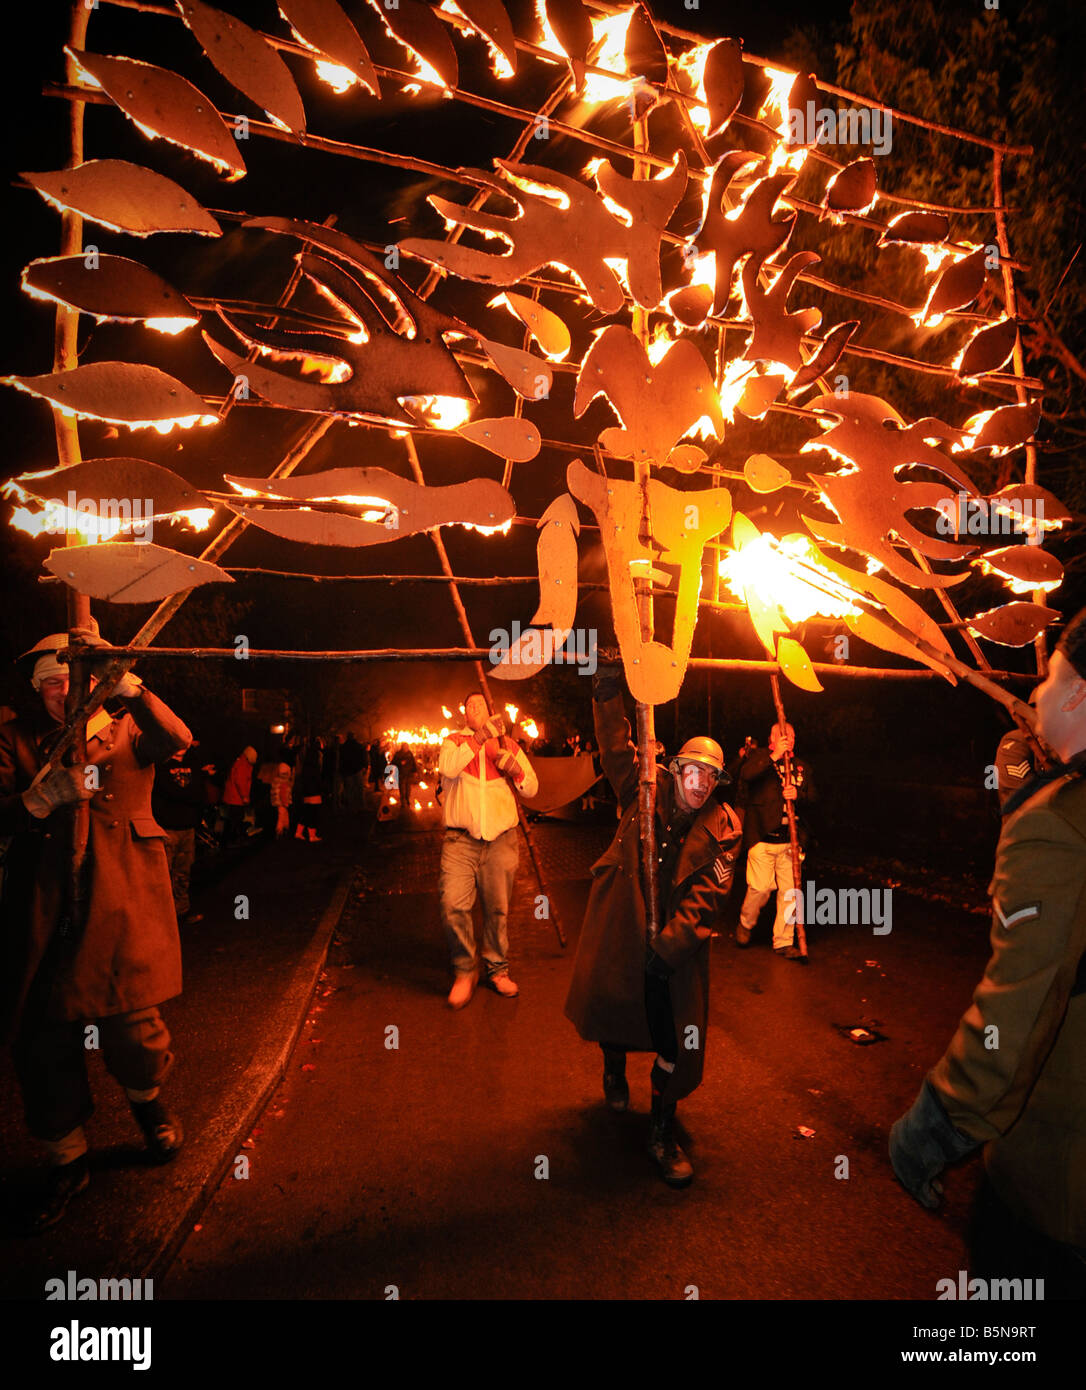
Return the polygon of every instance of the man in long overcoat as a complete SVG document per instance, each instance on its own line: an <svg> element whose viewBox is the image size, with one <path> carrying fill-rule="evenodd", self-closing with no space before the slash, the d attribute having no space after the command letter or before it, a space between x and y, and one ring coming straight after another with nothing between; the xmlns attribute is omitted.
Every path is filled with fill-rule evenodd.
<svg viewBox="0 0 1086 1390"><path fill-rule="evenodd" d="M713 925L724 908L741 842L741 822L734 811L711 795L724 763L719 745L709 738L690 739L667 769L657 767L656 825L661 921L659 934L650 945L642 883L637 756L625 715L619 677L599 674L594 678L593 704L596 734L606 774L618 798L621 820L613 842L592 869L593 881L565 1010L583 1039L600 1043L604 1053L604 1094L612 1109L626 1110L629 1098L624 1067L628 1051L657 1052L652 1071L652 1127L649 1151L667 1184L681 1188L691 1182L694 1170L674 1137L675 1105L701 1083L708 1018L709 946Z"/></svg>
<svg viewBox="0 0 1086 1390"><path fill-rule="evenodd" d="M89 1180L83 1124L94 1110L85 1067L86 1047L101 1046L107 1070L124 1086L153 1158L160 1163L174 1157L182 1142L181 1126L157 1097L173 1061L169 1034L157 1006L181 992L180 946L162 830L150 812L155 764L192 742L189 729L130 672L117 687L124 711L113 717L103 708L87 722L87 762L40 775L63 728L69 671L56 654L69 645L67 632L46 638L20 660L42 702L35 714L0 725L0 833L13 836L0 912L0 1037L11 1042L28 1128L45 1147L50 1163L48 1183L28 1214L31 1229L41 1230L59 1220L68 1202ZM73 920L69 903L70 805L88 799L90 820L82 920ZM93 633L87 641L105 646Z"/></svg>
<svg viewBox="0 0 1086 1390"><path fill-rule="evenodd" d="M1049 1296L1086 1298L1086 613L1084 609L1066 629L1052 657L1048 676L1035 693L1038 734L1056 756L1057 764L1033 779L1021 800L1004 821L989 891L992 898L991 959L947 1051L927 1077L913 1106L891 1129L890 1156L896 1176L917 1200L931 1209L939 1204L941 1169L984 1144L987 1185L974 1234L1003 1258L997 1274L1047 1275L1060 1289L1049 1288ZM1008 1257L1025 1261L1017 1270L1004 1267Z"/></svg>

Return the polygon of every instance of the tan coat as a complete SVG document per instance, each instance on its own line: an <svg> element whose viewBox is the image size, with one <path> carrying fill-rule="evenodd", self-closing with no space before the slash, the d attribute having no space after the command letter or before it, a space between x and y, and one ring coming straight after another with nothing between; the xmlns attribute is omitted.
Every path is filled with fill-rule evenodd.
<svg viewBox="0 0 1086 1390"><path fill-rule="evenodd" d="M156 1005L181 993L180 947L162 830L150 813L155 764L192 742L188 728L146 689L88 743L88 762L98 767L99 789L90 801L87 914L83 928L63 937L59 933L68 877L70 813L62 809L39 821L28 813L20 798L47 759L42 746L59 727L45 714L0 725L0 834L13 835L0 910L0 1036L12 1038L33 983L35 1009L54 1019L94 1019Z"/></svg>
<svg viewBox="0 0 1086 1390"><path fill-rule="evenodd" d="M593 881L564 1012L584 1039L636 1051L654 1051L645 1010L646 912L641 883L637 794L638 770L620 698L594 705L597 737L605 771L618 797L622 818L612 844L592 868ZM700 1085L703 1069L709 993L709 941L728 894L741 841L741 823L733 810L711 798L696 816L681 848L671 885L661 884L662 927L654 949L673 971L669 983L678 1047L678 1061L664 1097L668 1104L683 1098ZM670 773L657 769L657 833L673 806L674 780Z"/></svg>
<svg viewBox="0 0 1086 1390"><path fill-rule="evenodd" d="M1082 964L1086 949L1086 777L1072 774L1044 787L1008 818L1002 830L990 892L993 901L992 956L954 1038L930 1078L953 1124L966 1135L987 1143L985 1158L990 1179L1005 1202L1029 1223L1052 1238L1086 1248L1086 967Z"/></svg>

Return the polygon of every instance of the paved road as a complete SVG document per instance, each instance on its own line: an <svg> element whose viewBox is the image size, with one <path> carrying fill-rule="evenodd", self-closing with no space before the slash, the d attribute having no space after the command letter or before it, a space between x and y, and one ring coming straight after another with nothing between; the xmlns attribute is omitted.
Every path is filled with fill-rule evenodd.
<svg viewBox="0 0 1086 1390"><path fill-rule="evenodd" d="M366 853L328 970L288 1075L251 1138L249 1177L226 1179L160 1289L164 1298L386 1298L393 1285L401 1298L683 1298L693 1284L704 1299L933 1299L937 1281L966 1267L964 1231L980 1168L975 1159L954 1171L942 1213L924 1213L897 1187L885 1159L887 1128L912 1099L968 1001L986 957L986 919L894 893L891 935L854 927L814 929L809 969L773 957L765 934L745 953L735 949L727 923L712 944L713 992L705 1084L680 1108L697 1177L689 1191L673 1193L654 1176L646 1155L649 1057L631 1058L632 1110L618 1117L601 1103L599 1050L580 1041L561 1013L592 863L607 829L548 824L536 828L548 888L572 940L562 953L549 922L534 917L535 885L522 852L511 931L516 1002L484 990L458 1015L443 1007L448 983L435 891L441 837L434 828L378 835ZM886 1036L874 1046L856 1047L840 1030L864 1022Z"/></svg>

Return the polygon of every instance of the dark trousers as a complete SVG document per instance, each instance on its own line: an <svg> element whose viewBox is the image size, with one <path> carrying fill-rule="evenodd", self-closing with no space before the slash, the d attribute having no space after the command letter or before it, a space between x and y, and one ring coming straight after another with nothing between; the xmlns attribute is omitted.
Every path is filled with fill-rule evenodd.
<svg viewBox="0 0 1086 1390"><path fill-rule="evenodd" d="M977 1192L971 1214L968 1235L970 1276L987 1279L1044 1279L1044 1299L1086 1300L1086 1251L1054 1240L1024 1223L1009 1210L986 1176Z"/></svg>
<svg viewBox="0 0 1086 1390"><path fill-rule="evenodd" d="M24 1020L13 1045L13 1059L22 1095L28 1131L39 1140L58 1141L89 1119L94 1109L86 1069L88 1021ZM155 1006L97 1020L98 1040L107 1070L124 1088L146 1092L162 1083L173 1065L170 1034Z"/></svg>
<svg viewBox="0 0 1086 1390"><path fill-rule="evenodd" d="M646 973L644 977L644 992L646 1016L653 1045L659 1056L665 1061L674 1065L679 1057L669 981L660 977ZM608 1043L601 1043L604 1053L625 1054L626 1048Z"/></svg>

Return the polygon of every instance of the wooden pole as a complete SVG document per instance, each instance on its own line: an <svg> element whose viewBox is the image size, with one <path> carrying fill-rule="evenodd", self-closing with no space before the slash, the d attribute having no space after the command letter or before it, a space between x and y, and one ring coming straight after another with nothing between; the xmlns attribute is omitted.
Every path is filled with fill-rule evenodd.
<svg viewBox="0 0 1086 1390"><path fill-rule="evenodd" d="M90 597L69 586L67 590L67 623L71 648L65 715L73 734L67 760L68 766L86 766L86 718L78 716L88 696L90 673L87 664L79 658L76 631L92 627ZM85 864L89 840L90 812L89 801L78 801L70 811L70 852L66 904L60 923L60 935L78 934L84 921L86 906ZM58 302L55 321L53 371L68 371L78 366L79 310ZM70 468L81 461L77 418L53 407L53 414L59 464ZM84 103L73 100L69 109L70 168L83 162ZM82 217L76 213L64 210L61 217L61 255L76 255L82 251ZM72 0L69 47L78 51L84 49L90 11L82 0ZM88 542L79 532L67 532L65 546L81 545ZM68 55L66 59L66 75L69 82L77 81L75 60Z"/></svg>
<svg viewBox="0 0 1086 1390"><path fill-rule="evenodd" d="M1004 291L1006 312L1015 322L1015 335L1013 353L1014 373L1019 380L1016 386L1016 394L1019 404L1026 404L1030 398L1024 382L1026 375L1021 333L1018 323L1017 298L1003 203L1002 169L1003 151L998 149L993 152L993 187L997 240ZM1025 445L1025 482L1030 485L1036 484L1036 446L1031 442ZM1035 660L1038 674L1044 676L1047 671L1047 652L1043 630L1034 640ZM1035 523L1030 524L1029 544L1042 544L1044 529ZM1046 593L1042 590L1033 590L1032 601L1041 606L1046 606Z"/></svg>
<svg viewBox="0 0 1086 1390"><path fill-rule="evenodd" d="M636 721L638 762L638 810L643 894L645 901L648 946L654 945L660 929L660 895L655 816L656 802L655 711L650 703L636 702ZM638 565L634 581L642 643L652 642L654 636L654 610L650 564ZM652 468L648 460L634 460L635 480L640 489L641 506L638 538L647 555L653 553L649 485ZM634 160L634 178L643 180L649 178L647 118L632 110L634 143L638 153ZM648 312L634 303L632 309L632 328L644 348L648 342ZM637 103L638 93L636 87L629 97L631 104Z"/></svg>
<svg viewBox="0 0 1086 1390"><path fill-rule="evenodd" d="M803 912L802 880L801 859L797 824L793 800L785 797L784 806L788 822L794 885L795 932L802 961L807 964L809 959ZM771 688L779 726L782 738L787 728L787 720L782 700L779 676L775 670L771 675ZM786 750L783 755L784 767L784 788L795 788L795 782L791 754Z"/></svg>

